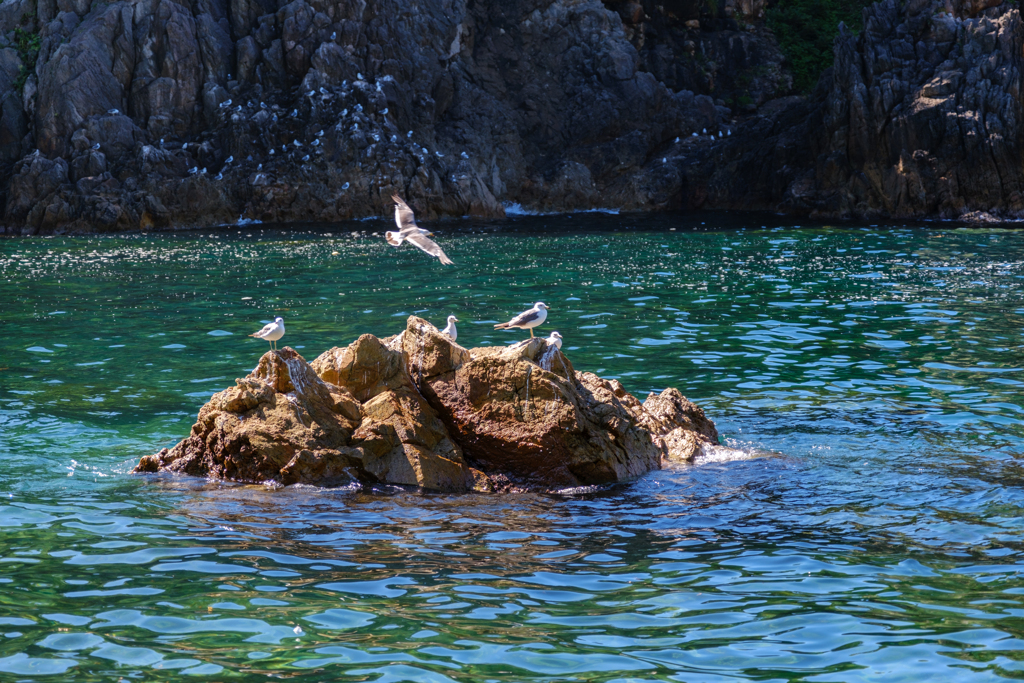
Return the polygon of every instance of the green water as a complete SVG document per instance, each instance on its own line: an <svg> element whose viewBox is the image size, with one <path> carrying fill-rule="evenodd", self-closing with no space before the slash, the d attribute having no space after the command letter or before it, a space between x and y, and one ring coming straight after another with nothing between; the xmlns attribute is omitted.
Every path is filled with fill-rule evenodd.
<svg viewBox="0 0 1024 683"><path fill-rule="evenodd" d="M1003 229L778 226L751 217L581 216L439 226L438 239L457 265L446 269L410 247L394 250L369 233L388 229L384 222L357 223L334 231L236 229L214 233L0 241L0 659L0 680L591 681L980 681L1024 677L1022 516L1024 233ZM491 328L538 300L552 307L542 333L559 330L576 368L618 378L636 395L674 385L703 406L739 456L707 458L690 467L661 471L624 485L559 495L455 496L384 489L265 489L168 476L129 475L138 458L184 437L204 400L252 368L267 345L246 336L277 314L286 318L288 343L309 359L364 332L393 335L413 312L440 325L454 312L463 345L506 344L523 336Z"/></svg>

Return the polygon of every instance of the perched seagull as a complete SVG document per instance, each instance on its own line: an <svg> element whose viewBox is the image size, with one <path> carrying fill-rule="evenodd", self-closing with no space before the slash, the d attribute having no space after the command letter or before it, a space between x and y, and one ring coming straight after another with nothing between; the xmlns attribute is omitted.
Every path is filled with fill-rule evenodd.
<svg viewBox="0 0 1024 683"><path fill-rule="evenodd" d="M115 109L109 109L107 113L111 115L116 115L120 113L118 109L114 108Z"/></svg>
<svg viewBox="0 0 1024 683"><path fill-rule="evenodd" d="M255 333L248 336L261 339L268 341L271 346L271 350L277 349L275 342L281 339L285 333L285 327L283 318L277 316L273 322L269 323Z"/></svg>
<svg viewBox="0 0 1024 683"><path fill-rule="evenodd" d="M542 302L536 302L532 308L518 315L508 322L495 325L493 329L529 329L532 339L534 336L532 329L546 321L548 306Z"/></svg>
<svg viewBox="0 0 1024 683"><path fill-rule="evenodd" d="M385 240L393 246L397 247L401 245L403 241L408 241L425 252L438 258L441 264L447 265L454 264L436 243L427 236L433 234L427 230L418 227L415 221L414 214L410 207L395 193L392 197L396 203L395 216L396 223L399 228L399 232L389 231L385 233Z"/></svg>
<svg viewBox="0 0 1024 683"><path fill-rule="evenodd" d="M546 339L546 341L550 347L552 345L560 350L562 346L562 337L559 332L555 331Z"/></svg>
<svg viewBox="0 0 1024 683"><path fill-rule="evenodd" d="M455 323L459 321L457 319L454 315L449 315L447 319L447 325L441 332L441 333L450 337L453 341L457 341L457 331Z"/></svg>

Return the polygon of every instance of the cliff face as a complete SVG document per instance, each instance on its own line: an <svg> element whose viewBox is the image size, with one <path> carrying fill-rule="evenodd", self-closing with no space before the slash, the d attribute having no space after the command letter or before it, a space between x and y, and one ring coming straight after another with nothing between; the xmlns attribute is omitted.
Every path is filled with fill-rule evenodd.
<svg viewBox="0 0 1024 683"><path fill-rule="evenodd" d="M406 196L419 215L503 215L503 203L556 211L608 206L627 209L700 208L770 209L817 215L955 216L976 211L1016 216L1021 214L1020 17L1016 8L990 0L886 0L867 10L864 32L837 38L835 66L809 97L790 97L791 80L771 34L763 25L765 1L631 0L291 0L10 0L0 7L0 177L5 232L103 231L261 221L328 221L389 213L393 191Z"/></svg>
<svg viewBox="0 0 1024 683"><path fill-rule="evenodd" d="M811 98L774 101L746 123L740 135L712 153L692 153L685 161L692 163L687 194L691 206L770 209L821 217L936 217L981 220L1024 217L1024 137L1021 84L1024 31L1017 8L994 0L884 0L865 10L864 30L857 36L843 31L835 42L835 67L824 75Z"/></svg>
<svg viewBox="0 0 1024 683"><path fill-rule="evenodd" d="M3 130L0 140L5 225L13 231L104 230L215 224L240 220L332 220L387 213L392 192L404 194L425 219L441 214L503 215L502 201L555 210L607 205L654 208L677 202L678 179L649 171L651 154L681 130L718 129L729 112L706 96L670 89L645 70L618 14L593 0L506 0L500 3L459 0L210 0L20 0L6 3L0 25L10 46L0 51Z"/></svg>
<svg viewBox="0 0 1024 683"><path fill-rule="evenodd" d="M290 347L265 353L254 371L204 404L188 437L173 447L142 458L135 472L173 472L253 483L333 485L340 483L393 484L454 492L553 489L626 481L669 464L690 462L705 449L717 447L718 430L699 408L671 387L640 402L616 381L577 371L559 349L538 337L510 346L463 349L424 320L411 316L402 334L382 340L366 333L347 347L334 347L309 364Z"/></svg>

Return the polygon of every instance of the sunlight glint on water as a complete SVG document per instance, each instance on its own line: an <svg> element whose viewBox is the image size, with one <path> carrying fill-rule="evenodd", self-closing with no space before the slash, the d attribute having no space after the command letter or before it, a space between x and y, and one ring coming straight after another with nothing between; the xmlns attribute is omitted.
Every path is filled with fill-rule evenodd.
<svg viewBox="0 0 1024 683"><path fill-rule="evenodd" d="M1024 677L1021 472L1024 233L1001 229L791 228L749 218L586 216L518 219L500 227L438 224L438 240L458 266L446 269L411 248L394 250L367 232L238 230L211 233L0 241L0 675L17 680L265 680L472 681L989 680ZM454 496L397 490L291 488L277 491L176 477L128 475L137 458L185 437L201 404L254 367L266 344L245 337L278 314L286 319L288 344L310 359L365 332L390 336L414 313L440 325L454 312L464 346L512 343L522 335L492 328L539 299L552 307L543 334L558 329L575 367L618 379L637 396L676 385L715 419L728 449L711 449L692 467L657 472L629 484L574 495ZM359 223L359 231L384 230L383 223Z"/></svg>

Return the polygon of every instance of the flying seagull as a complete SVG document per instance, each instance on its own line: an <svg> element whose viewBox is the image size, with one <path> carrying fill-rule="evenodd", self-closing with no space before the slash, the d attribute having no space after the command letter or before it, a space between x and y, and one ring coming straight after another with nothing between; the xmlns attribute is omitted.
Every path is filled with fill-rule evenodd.
<svg viewBox="0 0 1024 683"><path fill-rule="evenodd" d="M559 332L555 331L546 339L549 346L552 345L560 350L562 346L562 337Z"/></svg>
<svg viewBox="0 0 1024 683"><path fill-rule="evenodd" d="M453 341L457 341L457 331L455 323L459 320L453 315L449 315L447 319L447 325L441 332L441 333L450 337Z"/></svg>
<svg viewBox="0 0 1024 683"><path fill-rule="evenodd" d="M285 333L285 327L283 318L277 316L273 322L269 323L255 333L248 336L261 339L268 341L271 346L271 350L277 349L275 342L281 339Z"/></svg>
<svg viewBox="0 0 1024 683"><path fill-rule="evenodd" d="M396 203L395 218L399 231L386 231L385 236L386 241L393 246L399 247L405 240L432 256L436 256L442 264L447 265L453 264L440 247L432 240L427 237L433 234L427 230L418 227L415 221L414 214L410 207L396 194L391 197Z"/></svg>
<svg viewBox="0 0 1024 683"><path fill-rule="evenodd" d="M536 302L532 308L516 316L508 322L495 325L494 329L529 329L532 339L534 336L532 328L536 327L546 321L548 306L542 302Z"/></svg>

